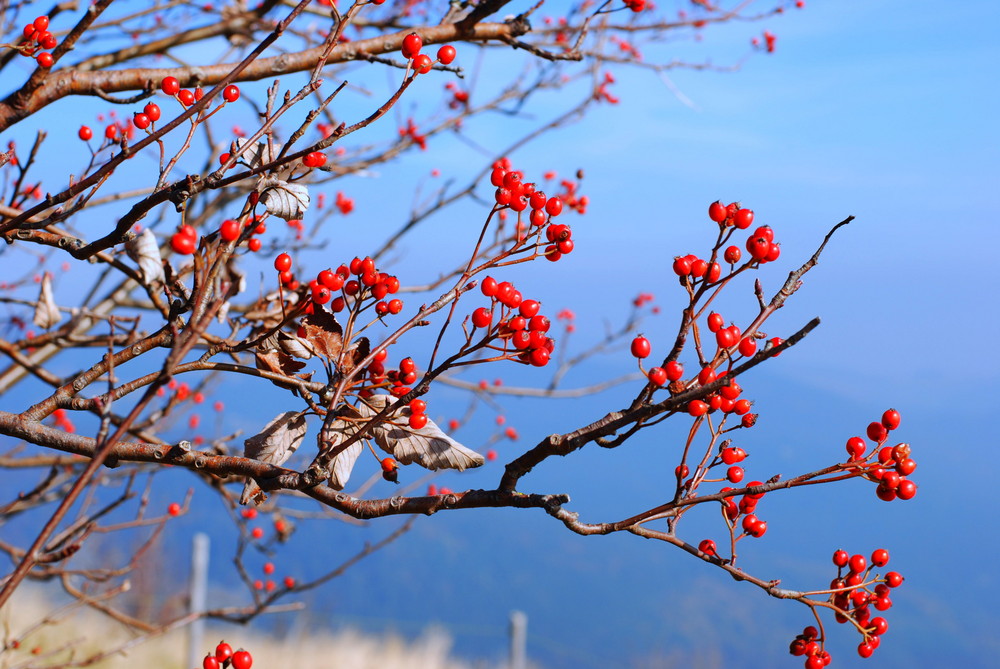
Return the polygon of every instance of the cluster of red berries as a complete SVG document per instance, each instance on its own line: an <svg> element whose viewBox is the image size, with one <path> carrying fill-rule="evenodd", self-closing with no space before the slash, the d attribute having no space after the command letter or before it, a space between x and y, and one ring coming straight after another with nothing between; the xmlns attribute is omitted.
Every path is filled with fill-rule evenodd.
<svg viewBox="0 0 1000 669"><path fill-rule="evenodd" d="M313 151L303 157L302 161L305 166L311 168L319 168L326 164L327 160L327 155L320 151Z"/></svg>
<svg viewBox="0 0 1000 669"><path fill-rule="evenodd" d="M198 87L193 91L186 89L182 89L178 79L171 76L167 76L161 80L160 88L163 93L176 99L185 107L190 106L196 102L201 100L204 95L204 88ZM240 98L240 89L235 85L230 84L222 91L223 103L234 102Z"/></svg>
<svg viewBox="0 0 1000 669"><path fill-rule="evenodd" d="M457 54L456 49L450 45L442 45L437 52L437 61L433 61L430 56L420 53L423 46L422 38L416 33L410 33L404 38L401 49L402 56L412 62L413 71L417 74L425 74L430 71L433 66L434 62L438 62L446 66L453 62Z"/></svg>
<svg viewBox="0 0 1000 669"><path fill-rule="evenodd" d="M178 229L171 237L171 247L177 253L183 255L191 255L195 252L198 242L198 236L193 227L187 224L183 224Z"/></svg>
<svg viewBox="0 0 1000 669"><path fill-rule="evenodd" d="M230 645L224 642L220 642L217 646L214 653L208 653L203 660L202 669L226 669L231 666L234 669L250 669L254 660L248 651L241 649L235 652Z"/></svg>
<svg viewBox="0 0 1000 669"><path fill-rule="evenodd" d="M54 36L48 31L49 23L48 16L43 15L35 18L32 22L25 25L23 29L23 40L17 48L19 54L26 57L34 57L38 65L43 68L50 68L55 63L52 54L42 50L52 50L58 45Z"/></svg>
<svg viewBox="0 0 1000 669"><path fill-rule="evenodd" d="M572 231L568 225L551 225L551 219L562 214L564 201L559 197L549 197L532 182L523 181L523 172L511 169L510 159L504 158L494 163L491 175L491 184L497 187L494 196L497 207L520 213L530 208L528 219L532 227L539 229L545 226L545 238L548 243L544 251L546 259L555 262L574 250Z"/></svg>
<svg viewBox="0 0 1000 669"><path fill-rule="evenodd" d="M508 352L508 344L513 347L512 358L539 367L547 365L551 357L555 343L547 334L551 326L550 319L540 313L540 303L536 300L523 298L522 294L509 282L497 282L493 277L487 276L480 286L482 294L492 300L490 308L480 307L471 314L471 321L474 327L488 330L490 334L504 341L503 351ZM500 309L499 322L492 328L494 312L499 304Z"/></svg>
<svg viewBox="0 0 1000 669"><path fill-rule="evenodd" d="M342 264L334 271L330 268L320 271L315 279L309 282L312 302L316 304L325 304L331 301L331 308L336 314L346 308L349 297L359 302L369 297L375 300L374 307L376 314L380 317L401 313L403 306L403 300L396 298L385 300L387 296L397 293L400 287L400 282L396 276L377 271L374 260L369 257L362 258L356 257L347 264ZM294 282L294 275L285 276L284 272L290 272L291 264L289 256L287 270L280 270L282 283L286 278ZM288 282L289 289L298 289ZM332 295L337 292L341 293L336 298Z"/></svg>
<svg viewBox="0 0 1000 669"><path fill-rule="evenodd" d="M900 425L900 413L893 408L885 411L880 421L870 423L865 433L877 449L877 461L863 470L864 478L877 483L876 496L885 501L892 501L896 499L909 500L916 495L917 485L907 477L915 471L917 464L911 456L911 446L904 442L892 447L882 445L888 438L889 432ZM850 462L864 460L867 446L863 438L855 436L847 440L846 448Z"/></svg>
<svg viewBox="0 0 1000 669"><path fill-rule="evenodd" d="M335 205L342 215L349 215L354 209L355 204L353 199L347 197L343 192L339 191L336 193Z"/></svg>
<svg viewBox="0 0 1000 669"><path fill-rule="evenodd" d="M448 107L454 110L466 107L469 102L469 95L468 91L460 89L454 82L449 82L445 85L445 89L451 93L451 98L448 102Z"/></svg>
<svg viewBox="0 0 1000 669"><path fill-rule="evenodd" d="M599 101L603 100L611 104L618 104L621 100L609 92L608 87L616 81L613 75L609 72L605 72L603 79L600 85L597 86L594 93L594 98Z"/></svg>
<svg viewBox="0 0 1000 669"><path fill-rule="evenodd" d="M262 590L268 592L274 591L277 587L276 582L270 578L265 579L258 579L253 582L253 586L255 590ZM262 570L265 576L272 576L277 568L273 562L268 561L263 565ZM284 586L289 589L293 588L296 583L294 577L286 576L283 580Z"/></svg>
<svg viewBox="0 0 1000 669"><path fill-rule="evenodd" d="M75 426L69 418L65 409L59 408L53 412L52 417L56 426L65 432L70 433L75 433Z"/></svg>
<svg viewBox="0 0 1000 669"><path fill-rule="evenodd" d="M413 119L408 117L406 126L399 129L399 137L409 137L413 142L419 146L421 150L426 150L427 146L426 141L426 135L420 133Z"/></svg>
<svg viewBox="0 0 1000 669"><path fill-rule="evenodd" d="M831 603L840 610L835 616L836 621L842 624L852 620L863 630L863 639L856 650L861 658L869 658L879 646L881 638L888 630L888 624L884 617L872 615L872 609L882 612L892 607L891 590L902 585L904 578L898 572L890 571L882 578L869 579L872 567L883 568L889 562L889 552L884 549L877 549L871 554L871 567L863 554L850 555L844 550L835 551L832 558L838 569L838 576L830 583ZM831 658L823 647L823 641L815 627L809 626L791 642L789 650L793 656L806 656L805 669L820 669L830 664ZM873 582L874 588L868 588Z"/></svg>

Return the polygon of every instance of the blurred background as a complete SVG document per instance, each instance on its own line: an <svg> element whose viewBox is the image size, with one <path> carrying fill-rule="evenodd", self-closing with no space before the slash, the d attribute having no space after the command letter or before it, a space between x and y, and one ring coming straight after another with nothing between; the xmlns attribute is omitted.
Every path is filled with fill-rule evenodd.
<svg viewBox="0 0 1000 669"><path fill-rule="evenodd" d="M759 510L770 526L765 538L740 542L743 569L793 589L823 588L836 573L829 556L838 548L867 555L883 546L907 582L894 593L888 631L868 667L995 666L998 581L988 556L1000 546L992 502L996 469L992 431L985 425L1000 398L998 364L977 333L998 333L995 212L1000 162L996 76L1000 8L995 2L915 3L896 0L844 3L812 0L763 24L734 22L656 47L646 55L719 66L720 71L680 67L658 74L637 68L612 67L617 105L599 105L585 120L559 129L508 155L530 181L550 170L567 177L583 169L582 191L591 199L586 215L571 217L577 249L558 264L530 263L504 275L551 313L573 309L576 331L561 344L582 351L629 318L635 296L652 292L659 314L647 313L639 329L653 342L653 358L669 349L684 296L669 268L675 255L707 252L716 235L705 211L712 200L739 201L775 230L783 256L758 274L768 294L807 258L834 224L852 214L857 220L837 233L800 291L769 324L768 334L786 336L817 315L823 322L803 343L742 379L760 417L757 427L739 432L749 479L790 476L843 460L845 442L891 406L901 411L902 425L893 437L912 443L919 492L912 501L880 502L871 484L860 481L768 495ZM812 618L804 607L772 599L669 546L628 536L579 537L539 510L480 510L421 517L404 536L320 589L297 597L309 611L266 616L254 624L281 640L353 630L377 639L393 634L413 645L448 637L455 661L496 665L506 656L508 615L515 609L527 614L527 655L537 667L723 667L800 666L786 645ZM679 445L688 425L680 420L642 433L616 452L590 448L536 468L518 487L523 492L568 493L583 522L616 521L654 505L670 494ZM430 190L434 179L466 180L470 157L489 159L458 140L442 137L440 143L363 177L336 183L355 200L356 211L341 221L352 242L314 252L316 269L371 251L404 222L411 208L410 185ZM495 487L505 461L550 433L574 429L624 405L637 391L634 382L585 398L543 400L497 396L454 433L466 446L497 449L500 459L474 471L437 477L433 484L458 489ZM229 561L237 533L210 495L195 493L190 513L171 522L148 577L161 584L186 582L192 534L207 530L212 540L210 603L245 601ZM298 579L321 573L399 526L390 518L359 529L336 521L304 522L287 543L259 557ZM436 279L424 246L432 238L436 256L460 259L479 229L483 211L471 203L436 216L399 242L389 261L405 284ZM527 114L475 127L491 151L565 108L556 95ZM575 369L562 382L578 388L635 371L626 344ZM260 404L279 396L263 388L259 397L227 398L226 428L260 429ZM469 397L455 388L432 391L427 412L439 422L462 417ZM684 539L724 538L715 508L692 514L678 529ZM829 624L835 666L861 666L855 633ZM511 366L464 377L526 386L546 384L545 375ZM723 314L739 323L755 312L751 283L731 291ZM185 472L170 472L160 488L156 505L180 500L192 481ZM766 28L777 36L774 54L750 53L750 41ZM260 633L233 627L219 633L251 650ZM426 79L414 87L432 94L443 84ZM371 495L393 495L391 484L378 481ZM406 484L421 475L403 470ZM515 427L516 442L501 434Z"/></svg>

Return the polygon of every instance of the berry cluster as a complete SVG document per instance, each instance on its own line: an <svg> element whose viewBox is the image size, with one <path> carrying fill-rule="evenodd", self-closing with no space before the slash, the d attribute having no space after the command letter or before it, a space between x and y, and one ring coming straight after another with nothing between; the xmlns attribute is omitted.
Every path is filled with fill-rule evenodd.
<svg viewBox="0 0 1000 669"><path fill-rule="evenodd" d="M374 308L378 317L399 314L403 307L403 301L397 298L386 300L387 296L397 293L401 284L396 276L377 271L373 258L368 257L362 258L356 257L347 264L341 264L336 271L329 268L321 271L309 283L312 303L325 304L331 301L331 309L336 313L343 311L348 305L348 300L353 300L357 305L370 297L374 302ZM280 270L282 283L295 291L298 286L294 284L294 275L290 274L291 263L289 258L288 269ZM311 310L307 306L307 313Z"/></svg>
<svg viewBox="0 0 1000 669"><path fill-rule="evenodd" d="M381 470L383 479L390 482L398 483L398 474L399 464L392 457L386 457L380 461Z"/></svg>
<svg viewBox="0 0 1000 669"><path fill-rule="evenodd" d="M450 45L442 45L437 52L437 60L432 62L431 57L420 52L423 46L422 38L416 33L410 33L404 38L401 49L401 53L411 64L415 74L425 74L431 70L435 62L439 62L443 65L448 65L453 62L457 54L456 49Z"/></svg>
<svg viewBox="0 0 1000 669"><path fill-rule="evenodd" d="M476 329L486 329L489 337L498 338L502 341L502 346L494 346L495 350L502 351L507 358L540 367L547 365L554 349L554 342L547 334L551 326L550 319L540 313L540 303L536 300L523 298L522 294L509 282L498 282L492 277L487 276L480 286L482 294L492 299L490 307L478 307L469 318ZM497 324L493 325L495 312L499 309Z"/></svg>
<svg viewBox="0 0 1000 669"><path fill-rule="evenodd" d="M572 231L568 225L559 224L555 225L551 224L551 219L560 215L563 210L563 200L559 197L549 197L542 191L536 189L535 183L523 181L524 173L511 169L511 163L506 157L495 162L491 174L491 184L497 187L493 197L502 215L507 208L519 215L530 208L528 219L531 226L536 229L545 228L545 238L548 243L545 247L544 254L547 260L554 262L573 251ZM519 224L519 241L523 239L523 227Z"/></svg>
<svg viewBox="0 0 1000 669"><path fill-rule="evenodd" d="M203 660L202 669L226 669L231 666L234 669L250 669L254 660L248 651L241 649L235 652L230 645L224 642L220 642L217 646L214 653L208 653Z"/></svg>
<svg viewBox="0 0 1000 669"><path fill-rule="evenodd" d="M846 447L850 463L865 460L872 455L877 455L877 460L860 471L863 477L877 483L876 496L885 501L892 501L896 499L909 500L916 495L917 485L907 477L915 471L917 464L911 456L911 446L904 442L892 447L883 445L888 438L889 432L900 425L900 413L893 408L885 411L880 421L870 423L865 434L875 445L871 454L866 457L867 447L865 439L855 436L847 440Z"/></svg>
<svg viewBox="0 0 1000 669"><path fill-rule="evenodd" d="M49 23L49 16L42 15L35 18L32 22L25 25L23 29L23 39L17 48L19 54L26 57L34 57L39 67L46 68L52 68L54 61L52 54L48 52L57 46L57 42L54 36L48 31Z"/></svg>
<svg viewBox="0 0 1000 669"><path fill-rule="evenodd" d="M856 650L862 658L869 658L879 646L881 638L888 630L888 623L883 616L872 616L872 608L882 613L892 607L891 590L902 585L904 578L898 572L890 571L880 578L871 574L873 568L882 568L888 564L889 552L881 548L872 552L870 559L870 566L864 555L858 554L850 555L844 550L836 550L831 558L838 569L838 575L830 583L830 601L838 610L834 619L841 624L852 621L864 637ZM793 656L806 656L805 669L819 669L830 664L830 655L824 648L824 639L815 627L809 626L791 642L789 650Z"/></svg>

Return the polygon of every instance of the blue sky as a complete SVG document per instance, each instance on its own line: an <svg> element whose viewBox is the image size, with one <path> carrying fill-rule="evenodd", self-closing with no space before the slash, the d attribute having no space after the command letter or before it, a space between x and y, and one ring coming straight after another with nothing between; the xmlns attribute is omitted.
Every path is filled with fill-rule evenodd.
<svg viewBox="0 0 1000 669"><path fill-rule="evenodd" d="M854 654L855 635L839 628L832 631L836 666L987 666L997 652L995 599L1000 591L988 558L999 548L992 496L997 471L987 424L998 399L998 363L984 334L999 332L993 262L1000 239L994 223L1000 162L995 64L1000 60L1000 7L994 3L810 2L761 26L744 23L707 32L704 43L671 43L664 52L728 65L744 55L750 37L766 26L778 35L776 54L753 56L737 73L670 72L670 80L692 104L685 104L650 73L618 68L614 91L621 100L511 156L529 174L585 168L590 212L573 220L577 251L556 267L543 263L511 273L552 311L569 306L579 314L581 344L626 315L628 302L638 291L653 291L663 312L642 326L658 353L667 350L681 298L667 268L674 255L706 249L714 235L704 212L713 199L740 200L783 241L782 259L761 276L772 291L812 251L833 224L851 214L858 220L838 233L800 292L774 320L774 333L792 332L815 315L824 323L800 345L743 382L763 418L744 438L756 473L790 475L840 459L844 441L893 405L904 415L899 437L913 445L920 491L912 502L879 503L870 485L856 482L768 498L769 536L741 550L747 568L807 589L832 578L829 556L836 547L865 553L884 545L907 578L888 617L891 627L874 659L861 663ZM411 535L333 584L316 601L323 622L415 631L438 620L455 634L460 652L471 656L501 654L507 610L527 610L531 656L550 667L607 666L621 659L661 658L692 664L801 666L783 648L809 618L804 608L771 600L672 549L630 537L576 537L539 512L488 511L438 516L418 523ZM532 473L521 486L525 491L570 492L585 521L616 520L659 499L663 477L650 476L648 462L672 471L664 452L680 427L637 438L627 451L581 453ZM410 201L386 196L387 184L437 168L460 175L468 155L455 149L405 156L398 171L336 185L358 198L353 234L376 241L404 215ZM557 429L570 429L625 401L631 387L586 400L503 404L524 445ZM463 246L469 219L448 214L426 225L445 253ZM568 377L569 386L627 372L632 362L623 351ZM429 278L416 240L404 240L398 272L415 281ZM495 486L500 470L491 466L444 482L454 488ZM308 534L310 540L331 534L342 547L376 537L381 530L349 533L338 525ZM305 542L289 548L306 573L323 561ZM458 436L474 446L491 430L488 414ZM753 310L750 291L726 304L738 318ZM715 516L690 519L694 532L717 530ZM484 129L500 147L507 126ZM199 517L177 521L184 532L198 527ZM444 391L437 406L462 406ZM422 91L438 91L442 82L426 80ZM248 410L242 418L251 426L260 416ZM225 556L226 535L221 536L216 555Z"/></svg>

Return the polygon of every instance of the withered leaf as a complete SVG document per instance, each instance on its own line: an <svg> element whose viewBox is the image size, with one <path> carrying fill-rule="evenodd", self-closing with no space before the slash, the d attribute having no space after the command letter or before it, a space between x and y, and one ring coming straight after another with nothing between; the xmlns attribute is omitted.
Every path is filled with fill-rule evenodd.
<svg viewBox="0 0 1000 669"><path fill-rule="evenodd" d="M244 456L274 465L281 465L287 461L302 442L307 428L305 417L302 412L289 411L280 414L270 421L259 434L244 440ZM252 500L259 505L267 497L252 478L247 478L241 498L241 504L246 505Z"/></svg>
<svg viewBox="0 0 1000 669"><path fill-rule="evenodd" d="M310 204L310 198L308 190L305 186L270 177L264 180L259 200L269 213L285 220L299 219L303 217Z"/></svg>
<svg viewBox="0 0 1000 669"><path fill-rule="evenodd" d="M145 228L142 232L125 244L125 249L127 256L137 263L145 281L149 285L155 282L165 282L163 264L159 248L154 235L149 228Z"/></svg>
<svg viewBox="0 0 1000 669"><path fill-rule="evenodd" d="M264 164L272 162L281 148L281 144L277 143L273 143L274 152L273 154L267 142L258 142L254 145L248 147L249 140L243 139L237 139L233 144L234 151L239 152L242 160L250 167L256 169Z"/></svg>
<svg viewBox="0 0 1000 669"><path fill-rule="evenodd" d="M286 354L305 360L310 359L316 352L307 340L279 331L277 334L277 345Z"/></svg>
<svg viewBox="0 0 1000 669"><path fill-rule="evenodd" d="M327 483L336 490L342 490L347 483L357 459L365 447L363 440L359 440L334 456L329 465L330 478ZM320 437L322 449L334 449L345 440L356 433L361 424L338 417L326 425Z"/></svg>
<svg viewBox="0 0 1000 669"><path fill-rule="evenodd" d="M288 376L297 376L306 380L311 379L311 373L307 374L295 374L305 366L305 363L296 360L289 355L277 349L268 349L262 350L258 349L255 353L255 362L258 369Z"/></svg>
<svg viewBox="0 0 1000 669"><path fill-rule="evenodd" d="M37 301L33 319L34 324L40 328L47 329L58 323L61 319L61 315L59 309L54 300L51 284L51 275L45 271L41 282L40 293Z"/></svg>
<svg viewBox="0 0 1000 669"><path fill-rule="evenodd" d="M342 328L332 313L317 305L312 314L305 315L300 322L305 334L305 338L315 353L334 361L339 357L343 347Z"/></svg>
<svg viewBox="0 0 1000 669"><path fill-rule="evenodd" d="M482 455L465 447L447 435L431 420L420 430L410 428L407 422L411 412L408 406L404 406L395 412L394 417L400 425L386 422L373 428L370 433L375 441L381 448L403 464L415 463L430 470L447 469L462 470L483 465L485 460ZM395 399L386 394L376 394L357 407L364 416L374 416Z"/></svg>

